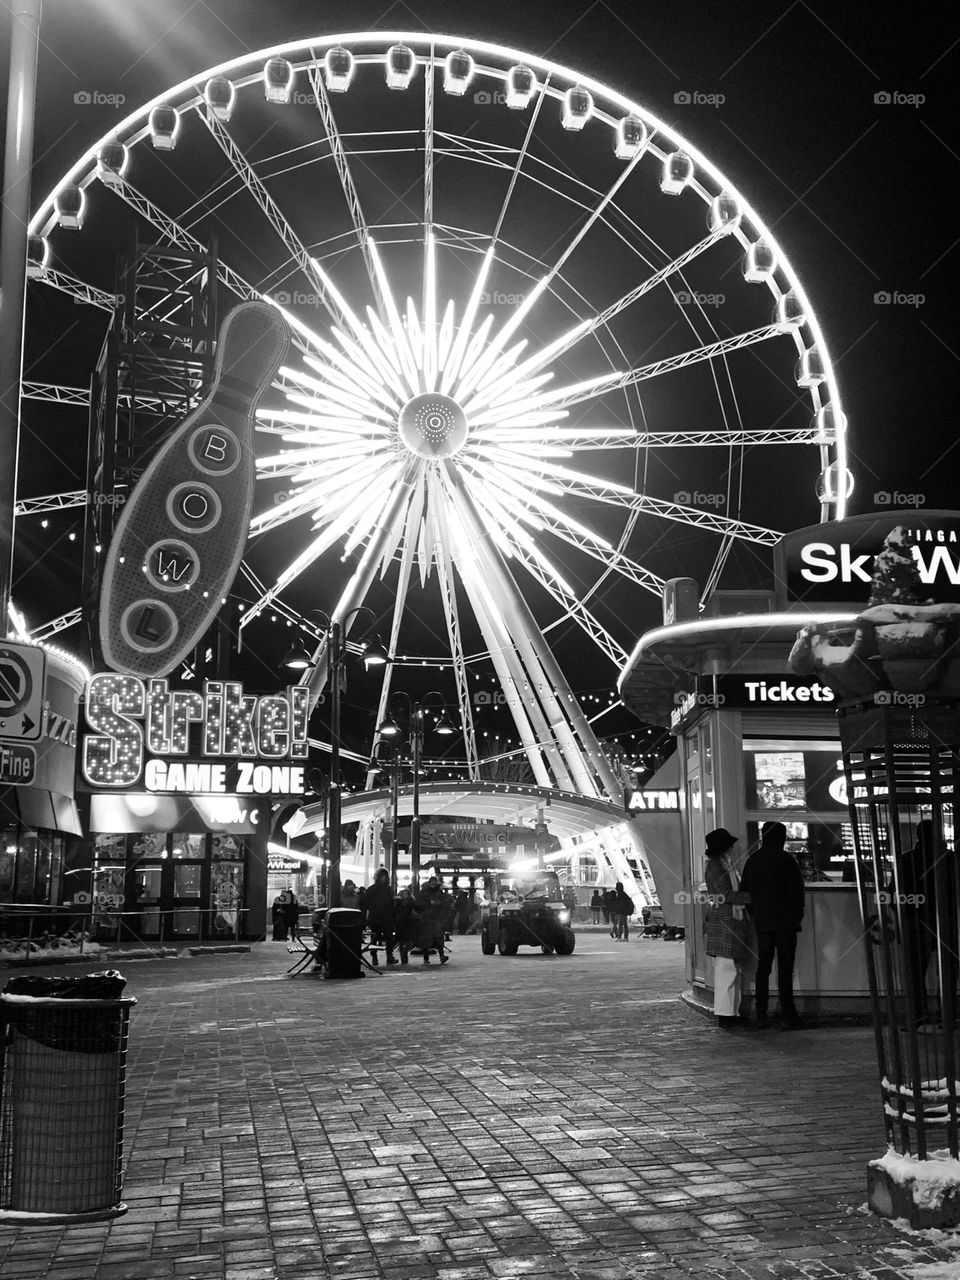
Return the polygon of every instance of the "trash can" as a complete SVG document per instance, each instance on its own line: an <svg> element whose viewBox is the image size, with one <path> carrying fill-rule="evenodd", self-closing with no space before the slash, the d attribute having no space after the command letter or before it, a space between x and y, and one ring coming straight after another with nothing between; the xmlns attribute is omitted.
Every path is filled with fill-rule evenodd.
<svg viewBox="0 0 960 1280"><path fill-rule="evenodd" d="M116 971L76 978L28 976L12 979L0 995L3 1035L0 1086L0 1219L42 1222L92 1221L118 1216L127 1210L121 1199L125 1064L129 1010L136 1000L119 996L126 981Z"/></svg>
<svg viewBox="0 0 960 1280"><path fill-rule="evenodd" d="M358 978L363 976L361 953L363 932L361 911L351 908L330 908L327 913L325 922L326 938L325 978Z"/></svg>

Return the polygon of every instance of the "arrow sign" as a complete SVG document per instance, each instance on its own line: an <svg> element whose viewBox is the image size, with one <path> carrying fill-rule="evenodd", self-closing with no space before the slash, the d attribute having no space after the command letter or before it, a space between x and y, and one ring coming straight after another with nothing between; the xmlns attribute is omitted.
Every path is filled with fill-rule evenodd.
<svg viewBox="0 0 960 1280"><path fill-rule="evenodd" d="M41 733L46 656L44 651L36 646L12 641L3 641L0 645L0 739L38 739Z"/></svg>

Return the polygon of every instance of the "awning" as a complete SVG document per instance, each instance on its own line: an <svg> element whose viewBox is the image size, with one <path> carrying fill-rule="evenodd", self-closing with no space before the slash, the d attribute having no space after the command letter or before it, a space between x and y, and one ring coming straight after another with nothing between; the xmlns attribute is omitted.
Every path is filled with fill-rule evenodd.
<svg viewBox="0 0 960 1280"><path fill-rule="evenodd" d="M37 830L43 829L76 836L83 836L83 831L75 802L72 796L68 796L42 788L9 786L0 789L0 824L20 825Z"/></svg>
<svg viewBox="0 0 960 1280"><path fill-rule="evenodd" d="M534 824L541 812L552 834L562 838L583 837L626 821L628 816L623 807L606 800L537 786L476 781L424 782L419 789L420 814L453 818L487 819L503 824ZM343 796L341 818L343 825L379 817L386 820L390 814L391 792L389 788ZM283 828L291 836L324 830L326 818L324 803L318 802L299 808ZM399 789L401 813L411 813L412 787L404 786Z"/></svg>

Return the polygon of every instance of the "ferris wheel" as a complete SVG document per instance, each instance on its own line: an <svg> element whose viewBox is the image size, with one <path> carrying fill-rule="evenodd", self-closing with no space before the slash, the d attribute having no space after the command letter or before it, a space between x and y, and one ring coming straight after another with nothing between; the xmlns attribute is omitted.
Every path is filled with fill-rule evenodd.
<svg viewBox="0 0 960 1280"><path fill-rule="evenodd" d="M473 663L493 669L537 784L615 799L622 790L572 692L562 636L585 632L612 681L635 638L639 618L670 576L696 576L705 601L718 587L748 582L779 540L777 488L794 485L810 496L806 519L842 517L851 486L837 379L813 307L782 247L743 194L687 139L635 101L575 71L517 50L457 37L395 31L351 33L293 42L216 66L171 88L114 126L63 175L33 218L30 273L35 282L109 315L114 303L106 254L122 213L171 248L201 256L216 234L215 277L234 300L264 300L284 312L295 347L259 412L258 499L243 567L244 631L272 612L302 622L319 583L337 583L329 613L345 620L378 589L391 593L389 650L445 660L455 679L463 719L467 774L480 777L469 680ZM70 389L37 381L26 395L69 402ZM173 287L145 304L158 322L175 308ZM424 628L422 601L432 591L440 626ZM381 719L391 690L387 674L380 696Z"/></svg>

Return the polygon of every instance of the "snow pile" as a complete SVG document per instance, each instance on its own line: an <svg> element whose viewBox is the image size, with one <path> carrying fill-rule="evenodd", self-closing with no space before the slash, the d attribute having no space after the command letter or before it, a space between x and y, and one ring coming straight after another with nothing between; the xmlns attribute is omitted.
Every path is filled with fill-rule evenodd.
<svg viewBox="0 0 960 1280"><path fill-rule="evenodd" d="M911 1188L913 1201L920 1210L939 1210L948 1195L960 1191L960 1160L954 1158L946 1150L934 1152L927 1158L922 1160L910 1155L901 1155L891 1147L881 1159L869 1162L872 1167L884 1170L893 1181L901 1186Z"/></svg>
<svg viewBox="0 0 960 1280"><path fill-rule="evenodd" d="M14 939L0 939L0 961L13 960L55 958L63 958L82 955L97 958L103 950L100 944L84 940L82 951L79 942L67 942L57 938L48 938L42 937L36 940Z"/></svg>

